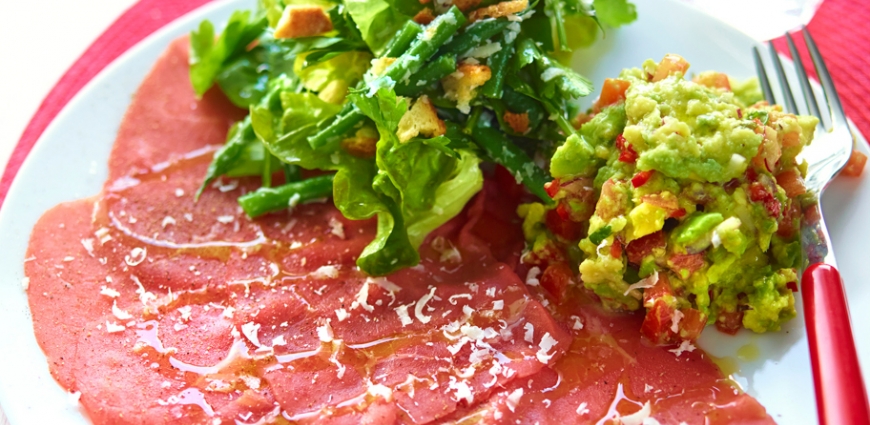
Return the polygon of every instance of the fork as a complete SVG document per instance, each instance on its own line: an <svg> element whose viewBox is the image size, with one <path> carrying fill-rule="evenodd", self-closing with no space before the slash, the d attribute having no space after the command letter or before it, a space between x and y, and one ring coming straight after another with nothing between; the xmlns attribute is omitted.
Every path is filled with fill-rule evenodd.
<svg viewBox="0 0 870 425"><path fill-rule="evenodd" d="M842 279L837 269L828 234L823 218L820 202L822 192L848 161L854 142L846 117L832 79L817 47L809 32L804 28L802 33L825 95L824 111L820 109L794 41L789 33L785 34L808 112L820 119L813 144L814 155L807 159L809 164L805 183L811 202L804 206L801 224L801 238L804 270L801 281L801 289L813 374L819 421L824 425L857 424L870 424L870 409L853 338ZM783 65L773 45L768 43L771 58L781 90L786 112L798 114L799 110L785 74ZM771 105L776 103L758 47L753 47L754 59L764 97Z"/></svg>

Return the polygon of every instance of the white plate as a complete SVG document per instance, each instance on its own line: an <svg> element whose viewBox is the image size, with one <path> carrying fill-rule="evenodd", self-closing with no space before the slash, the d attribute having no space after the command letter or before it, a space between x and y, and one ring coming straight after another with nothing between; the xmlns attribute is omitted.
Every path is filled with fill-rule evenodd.
<svg viewBox="0 0 870 425"><path fill-rule="evenodd" d="M11 188L0 215L0 346L0 403L12 425L37 424L88 424L70 397L50 376L44 355L35 341L26 296L21 286L24 256L31 228L42 213L58 203L98 194L107 173L106 164L121 118L136 87L171 40L190 31L203 18L222 23L236 8L253 7L253 0L231 0L210 5L188 14L141 42L98 75L70 102L50 125L24 163ZM614 76L624 67L639 66L645 58L660 59L666 52L680 53L692 63L692 71L715 69L742 79L754 75L750 52L753 40L727 25L674 1L636 0L640 20L626 28L611 32L592 49L576 54L577 68L600 86L605 77ZM700 344L713 355L736 357L738 349L746 344L761 350L756 361L741 363L737 381L763 404L778 422L792 424L815 422L816 414L806 339L801 314L780 333L761 336L744 333L732 338L709 328ZM869 272L864 270L870 226L859 219L859 210L870 211L870 183L865 179L837 181L824 197L825 212L848 293L854 324L870 323L870 309L859 307L870 305ZM861 363L870 368L870 328L863 326L855 329Z"/></svg>

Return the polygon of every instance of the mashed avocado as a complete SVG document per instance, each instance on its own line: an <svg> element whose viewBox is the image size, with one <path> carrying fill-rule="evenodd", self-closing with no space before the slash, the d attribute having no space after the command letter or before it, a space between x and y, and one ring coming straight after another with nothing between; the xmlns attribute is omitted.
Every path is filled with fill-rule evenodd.
<svg viewBox="0 0 870 425"><path fill-rule="evenodd" d="M648 311L647 322L654 313L657 329L644 323L644 333L662 343L695 338L706 323L732 333L742 326L757 332L774 331L795 315L793 290L800 251L797 232L806 166L795 161L798 153L811 141L817 119L785 113L779 107L760 102L757 84L737 82L718 72L703 72L691 80L686 78L688 63L677 55L668 55L660 62L646 61L641 68L628 69L604 84L627 88L617 102L593 107L594 115L553 154L550 171L555 180L548 189L566 216L578 206L569 181L592 179L596 195L590 198L592 214L585 223L585 235L578 244L582 254L578 266L580 281L611 310L636 310L643 307ZM546 229L535 233L535 245L543 247ZM701 324L695 331L689 317Z"/></svg>

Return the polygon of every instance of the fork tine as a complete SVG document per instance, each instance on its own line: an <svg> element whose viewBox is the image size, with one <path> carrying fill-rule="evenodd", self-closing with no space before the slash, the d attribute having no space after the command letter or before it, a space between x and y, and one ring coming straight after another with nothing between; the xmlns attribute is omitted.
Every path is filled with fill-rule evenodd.
<svg viewBox="0 0 870 425"><path fill-rule="evenodd" d="M786 110L786 112L797 114L799 113L794 98L792 94L791 89L778 53L773 43L767 43L769 48L769 52L778 78L780 82Z"/></svg>
<svg viewBox="0 0 870 425"><path fill-rule="evenodd" d="M754 59L761 89L765 99L771 104L776 104L771 88L760 53L757 47L753 45Z"/></svg>
<svg viewBox="0 0 870 425"><path fill-rule="evenodd" d="M802 31L804 38L823 89L831 115L832 121L832 127L839 125L845 125L848 129L848 124L846 120L844 111L832 79L817 47L809 32L804 28Z"/></svg>
<svg viewBox="0 0 870 425"><path fill-rule="evenodd" d="M785 36L793 61L801 88L803 94L807 105L808 111L813 115L821 119L822 117L814 92L811 86L804 66L799 53L792 37L790 33L786 32ZM824 120L820 120L819 124L824 130L825 126Z"/></svg>

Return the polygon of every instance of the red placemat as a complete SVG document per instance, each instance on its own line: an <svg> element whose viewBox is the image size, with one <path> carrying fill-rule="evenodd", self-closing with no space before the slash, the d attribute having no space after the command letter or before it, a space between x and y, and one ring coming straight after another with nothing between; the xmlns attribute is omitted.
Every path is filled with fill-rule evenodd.
<svg viewBox="0 0 870 425"><path fill-rule="evenodd" d="M211 0L141 0L122 15L100 36L70 68L45 98L23 133L11 156L0 181L0 208L3 203L9 188L23 161L44 130L66 104L80 89L106 66L131 47L153 32L184 14ZM870 32L863 29L870 16L870 2L849 0L826 0L817 12L809 27L828 65L842 98L846 111L863 134L870 135L870 112L862 107L862 100L870 97L870 37ZM788 52L781 39L776 44L781 51Z"/></svg>

